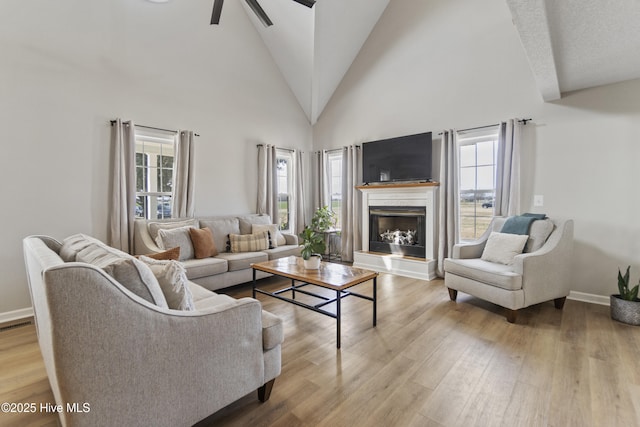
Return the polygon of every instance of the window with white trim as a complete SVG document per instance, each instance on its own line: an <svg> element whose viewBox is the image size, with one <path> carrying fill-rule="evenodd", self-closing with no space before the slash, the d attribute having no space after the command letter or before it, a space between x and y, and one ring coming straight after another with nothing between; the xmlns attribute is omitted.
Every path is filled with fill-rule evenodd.
<svg viewBox="0 0 640 427"><path fill-rule="evenodd" d="M496 172L499 126L462 132L458 137L459 149L459 173L460 241L466 241L475 240L485 232L494 214Z"/></svg>
<svg viewBox="0 0 640 427"><path fill-rule="evenodd" d="M328 152L326 161L328 178L328 192L330 199L328 208L335 213L337 221L336 224L337 229L341 227L342 190L342 167L343 157L342 150L337 150Z"/></svg>
<svg viewBox="0 0 640 427"><path fill-rule="evenodd" d="M294 221L293 214L293 181L294 177L293 166L293 152L285 150L276 149L277 178L277 187L278 217L276 223L281 231L291 232Z"/></svg>
<svg viewBox="0 0 640 427"><path fill-rule="evenodd" d="M164 133L147 132L136 129L136 151L135 155L136 161L136 199L135 216L139 218L154 219L171 218L173 181L176 135L170 132Z"/></svg>

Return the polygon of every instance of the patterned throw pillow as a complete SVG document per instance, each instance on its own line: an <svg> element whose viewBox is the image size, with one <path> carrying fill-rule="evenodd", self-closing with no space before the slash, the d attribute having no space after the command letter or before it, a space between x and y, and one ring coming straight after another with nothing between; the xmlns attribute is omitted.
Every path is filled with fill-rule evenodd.
<svg viewBox="0 0 640 427"><path fill-rule="evenodd" d="M268 249L270 245L269 242L269 231L265 231L260 233L243 235L235 234L229 234L230 250L232 253L249 252L254 252Z"/></svg>
<svg viewBox="0 0 640 427"><path fill-rule="evenodd" d="M261 233L267 230L270 234L271 244L270 249L276 248L277 246L286 244L285 238L281 234L278 229L278 225L272 224L268 225L260 224L252 224L252 233L254 234ZM281 242L280 237L283 237Z"/></svg>

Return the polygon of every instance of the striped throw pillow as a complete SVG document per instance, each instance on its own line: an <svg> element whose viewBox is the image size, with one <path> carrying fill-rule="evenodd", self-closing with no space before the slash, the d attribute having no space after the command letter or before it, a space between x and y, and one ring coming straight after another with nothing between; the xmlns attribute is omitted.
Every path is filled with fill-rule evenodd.
<svg viewBox="0 0 640 427"><path fill-rule="evenodd" d="M269 242L269 231L264 231L259 233L242 235L236 234L229 234L230 250L232 253L251 252L259 251L268 249L270 245Z"/></svg>

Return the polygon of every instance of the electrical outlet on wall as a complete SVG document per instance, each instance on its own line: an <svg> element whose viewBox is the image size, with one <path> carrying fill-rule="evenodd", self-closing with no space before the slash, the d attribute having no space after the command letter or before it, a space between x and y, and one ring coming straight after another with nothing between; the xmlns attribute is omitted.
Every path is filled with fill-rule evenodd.
<svg viewBox="0 0 640 427"><path fill-rule="evenodd" d="M544 205L544 199L543 195L534 195L534 207L543 207Z"/></svg>

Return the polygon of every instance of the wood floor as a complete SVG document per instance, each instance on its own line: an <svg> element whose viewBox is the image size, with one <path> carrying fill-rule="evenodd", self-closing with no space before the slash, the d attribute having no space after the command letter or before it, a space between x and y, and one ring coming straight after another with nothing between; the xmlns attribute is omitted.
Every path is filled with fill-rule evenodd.
<svg viewBox="0 0 640 427"><path fill-rule="evenodd" d="M441 280L427 282L381 274L378 286L378 327L371 326L371 302L349 297L343 302L342 350L335 348L335 320L266 296L259 296L264 308L284 318L285 338L282 354L282 373L276 381L269 401L261 405L254 392L208 418L201 425L232 426L525 426L640 426L640 328L611 321L607 307L568 300L563 311L556 310L551 302L528 308L519 313L517 324L508 324L501 308L460 293L457 303L451 302ZM37 345L33 325L0 332L0 402L53 402ZM0 413L0 426L34 426L55 425L55 417L38 413L19 415ZM228 290L233 297L250 296L249 285ZM281 280L270 278L262 281L262 286L272 289L282 284ZM357 292L371 294L371 284L357 286Z"/></svg>

